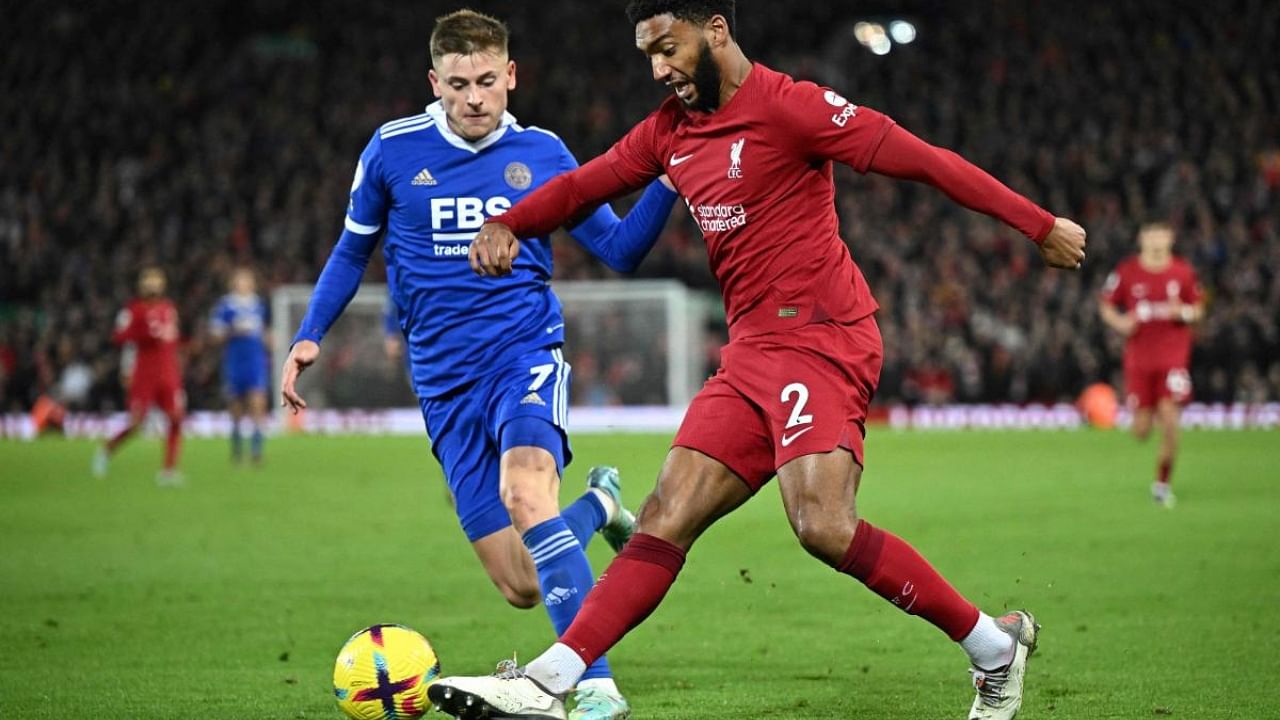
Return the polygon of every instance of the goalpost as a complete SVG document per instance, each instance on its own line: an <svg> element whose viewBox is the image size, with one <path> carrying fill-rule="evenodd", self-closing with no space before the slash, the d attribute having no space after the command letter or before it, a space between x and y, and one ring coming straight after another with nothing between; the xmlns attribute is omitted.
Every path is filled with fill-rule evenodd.
<svg viewBox="0 0 1280 720"><path fill-rule="evenodd" d="M693 292L674 280L602 280L553 282L565 312L565 355L572 367L569 423L574 431L609 430L667 430L675 428L686 406L707 375L704 329L715 300L709 295ZM311 408L334 418L343 413L383 412L389 419L381 424L389 431L422 431L418 403L410 385L404 355L397 359L388 355L384 319L388 301L386 285L364 284L326 337L319 361L299 378L298 389ZM278 287L272 295L272 324L282 330L274 335L273 387L278 387L280 368L313 290L313 285L289 285ZM397 330L391 339L404 343Z"/></svg>

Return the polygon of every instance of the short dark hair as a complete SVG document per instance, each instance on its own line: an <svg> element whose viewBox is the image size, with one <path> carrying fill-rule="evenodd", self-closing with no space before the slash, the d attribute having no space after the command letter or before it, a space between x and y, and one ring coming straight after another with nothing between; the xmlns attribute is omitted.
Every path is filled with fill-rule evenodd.
<svg viewBox="0 0 1280 720"><path fill-rule="evenodd" d="M435 24L430 40L430 51L433 61L437 61L445 55L450 54L470 55L479 52L489 51L508 52L509 31L505 23L493 17L468 9L463 9L436 18Z"/></svg>
<svg viewBox="0 0 1280 720"><path fill-rule="evenodd" d="M725 16L731 36L735 31L735 0L631 0L626 7L626 14L632 25L659 15L670 14L676 19L702 25L716 15Z"/></svg>

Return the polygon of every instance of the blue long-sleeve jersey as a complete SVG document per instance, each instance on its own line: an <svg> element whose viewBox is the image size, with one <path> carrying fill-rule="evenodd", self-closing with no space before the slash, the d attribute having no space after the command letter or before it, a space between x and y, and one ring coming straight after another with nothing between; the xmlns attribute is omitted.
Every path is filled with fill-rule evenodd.
<svg viewBox="0 0 1280 720"><path fill-rule="evenodd" d="M524 239L510 275L499 278L475 276L467 262L470 242L487 218L500 214L548 180L578 165L559 137L541 128L520 126L506 113L498 129L478 142L469 142L450 131L440 102L428 106L425 113L387 123L375 133L361 155L353 181L344 230L317 283L295 341L307 339L319 342L354 294L381 234L390 295L408 346L415 392L424 399L443 395L528 352L563 343L562 307L548 284L552 275L552 251L549 237ZM569 231L574 238L616 271L632 271L655 242L677 196L655 181L622 221L605 204Z"/></svg>

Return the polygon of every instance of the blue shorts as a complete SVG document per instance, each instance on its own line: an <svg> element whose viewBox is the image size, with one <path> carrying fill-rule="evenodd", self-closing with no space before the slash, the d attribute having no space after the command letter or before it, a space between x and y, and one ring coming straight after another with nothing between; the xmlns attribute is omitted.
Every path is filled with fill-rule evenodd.
<svg viewBox="0 0 1280 720"><path fill-rule="evenodd" d="M231 398L236 399L243 397L252 392L266 392L268 383L268 375L266 363L261 361L246 363L236 363L224 364L223 368L224 390L226 395Z"/></svg>
<svg viewBox="0 0 1280 720"><path fill-rule="evenodd" d="M540 446L555 456L558 474L572 459L566 429L570 368L558 347L531 352L446 396L419 400L433 452L440 463L455 501L455 508L465 534L473 542L512 524L501 498L499 484L500 460L503 451L516 446Z"/></svg>

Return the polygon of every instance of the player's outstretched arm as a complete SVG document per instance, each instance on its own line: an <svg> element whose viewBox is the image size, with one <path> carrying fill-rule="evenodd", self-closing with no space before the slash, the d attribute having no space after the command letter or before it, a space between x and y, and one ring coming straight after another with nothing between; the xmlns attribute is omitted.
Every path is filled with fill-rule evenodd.
<svg viewBox="0 0 1280 720"><path fill-rule="evenodd" d="M511 265L519 251L518 239L546 235L573 219L581 216L585 209L608 201L637 189L660 175L660 171L648 175L632 174L626 180L617 172L609 155L597 157L573 171L558 175L524 198L508 211L493 218L483 226L471 245L469 258L473 271L480 275L503 276L510 273Z"/></svg>
<svg viewBox="0 0 1280 720"><path fill-rule="evenodd" d="M656 243L678 197L665 174L657 181L652 182L638 201L621 220L607 203L602 205L579 224L569 229L571 236L581 245L617 273L632 273Z"/></svg>
<svg viewBox="0 0 1280 720"><path fill-rule="evenodd" d="M307 407L307 403L298 393L296 389L296 381L300 374L315 362L318 357L320 349L316 342L308 340L301 340L293 345L283 367L281 386L281 407L288 407L294 414Z"/></svg>
<svg viewBox="0 0 1280 720"><path fill-rule="evenodd" d="M934 186L965 207L999 219L1019 231L1040 245L1042 258L1051 267L1077 269L1085 258L1086 233L1082 227L1067 218L1057 218L952 151L930 145L903 128L895 126L886 132L869 165L869 170L892 177L917 181Z"/></svg>

